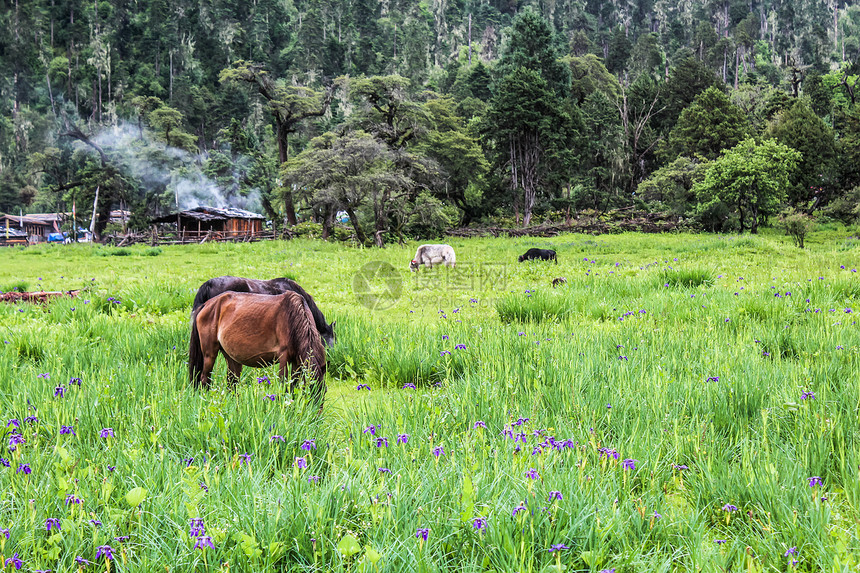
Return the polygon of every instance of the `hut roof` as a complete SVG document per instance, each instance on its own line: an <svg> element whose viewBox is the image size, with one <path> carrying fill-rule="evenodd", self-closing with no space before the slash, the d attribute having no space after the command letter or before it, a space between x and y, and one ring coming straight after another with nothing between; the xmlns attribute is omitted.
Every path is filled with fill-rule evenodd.
<svg viewBox="0 0 860 573"><path fill-rule="evenodd" d="M200 206L192 209L176 212L156 218L152 219L152 223L164 223L175 222L177 215L183 218L187 218L202 221L221 221L229 219L251 219L266 220L262 215L236 208L221 208L205 206Z"/></svg>

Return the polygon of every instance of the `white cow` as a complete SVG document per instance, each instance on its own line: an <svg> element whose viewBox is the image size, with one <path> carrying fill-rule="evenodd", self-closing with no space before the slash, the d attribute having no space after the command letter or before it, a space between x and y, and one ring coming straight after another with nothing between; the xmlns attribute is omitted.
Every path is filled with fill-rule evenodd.
<svg viewBox="0 0 860 573"><path fill-rule="evenodd" d="M429 268L436 264L445 264L454 269L456 261L455 252L451 246L444 244L426 244L420 246L409 266L410 270L417 271L422 264Z"/></svg>

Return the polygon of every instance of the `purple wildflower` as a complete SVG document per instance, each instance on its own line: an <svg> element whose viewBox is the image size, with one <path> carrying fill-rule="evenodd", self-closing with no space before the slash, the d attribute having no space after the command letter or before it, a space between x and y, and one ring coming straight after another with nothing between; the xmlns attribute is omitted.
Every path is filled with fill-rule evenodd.
<svg viewBox="0 0 860 573"><path fill-rule="evenodd" d="M415 537L418 538L422 539L423 541L427 541L429 534L429 528L417 528L416 532Z"/></svg>
<svg viewBox="0 0 860 573"><path fill-rule="evenodd" d="M721 545L726 543L726 540L724 539L716 539L715 542L717 545Z"/></svg>
<svg viewBox="0 0 860 573"><path fill-rule="evenodd" d="M54 396L55 397L63 398L65 393L65 387L61 385L59 385L55 387Z"/></svg>
<svg viewBox="0 0 860 573"><path fill-rule="evenodd" d="M738 510L738 507L734 505L726 503L722 508L724 511L729 512L734 512Z"/></svg>
<svg viewBox="0 0 860 573"><path fill-rule="evenodd" d="M253 454L249 453L244 453L246 454L241 454L237 457L241 458L240 464L249 466Z"/></svg>
<svg viewBox="0 0 860 573"><path fill-rule="evenodd" d="M359 384L358 386L357 384L356 390L370 390L370 386L366 384Z"/></svg>
<svg viewBox="0 0 860 573"><path fill-rule="evenodd" d="M376 440L376 446L377 448L382 447L388 447L389 443L387 437L378 437Z"/></svg>
<svg viewBox="0 0 860 573"><path fill-rule="evenodd" d="M298 469L303 469L307 468L307 461L305 457L296 457L295 460L295 464Z"/></svg>
<svg viewBox="0 0 860 573"><path fill-rule="evenodd" d="M364 429L362 433L366 434L368 433L375 436L378 426L374 425L370 425Z"/></svg>
<svg viewBox="0 0 860 573"><path fill-rule="evenodd" d="M315 441L315 439L307 439L302 443L301 448L302 449L308 451L312 450L317 448Z"/></svg>
<svg viewBox="0 0 860 573"><path fill-rule="evenodd" d="M45 524L47 533L50 533L52 528L56 528L57 532L61 530L59 519L55 518L47 518Z"/></svg>
<svg viewBox="0 0 860 573"><path fill-rule="evenodd" d="M405 383L402 388L403 389L416 389L416 385L413 383Z"/></svg>
<svg viewBox="0 0 860 573"><path fill-rule="evenodd" d="M457 344L456 346L455 344L455 349L461 350L465 350L466 349L466 345L464 344Z"/></svg>
<svg viewBox="0 0 860 573"><path fill-rule="evenodd" d="M313 476L308 476L307 481L310 483L317 483L321 480L320 476L312 475Z"/></svg>
<svg viewBox="0 0 860 573"><path fill-rule="evenodd" d="M17 467L16 473L24 473L25 475L29 475L32 471L30 467L29 463L21 463L23 464L19 464L18 469Z"/></svg>
<svg viewBox="0 0 860 573"><path fill-rule="evenodd" d="M272 435L270 438L270 442L274 442L274 441L278 440L285 443L285 440L283 436L281 435Z"/></svg>
<svg viewBox="0 0 860 573"><path fill-rule="evenodd" d="M631 459L626 459L622 461L622 465L623 469L628 470L635 470L635 465L638 461L639 460Z"/></svg>
<svg viewBox="0 0 860 573"><path fill-rule="evenodd" d="M812 487L819 486L823 485L823 482L820 476L814 476L809 478L808 477L809 487Z"/></svg>
<svg viewBox="0 0 860 573"><path fill-rule="evenodd" d="M549 549L549 552L552 553L557 551L561 551L569 549L569 547L563 544L559 543L560 544L556 544L552 545Z"/></svg>
<svg viewBox="0 0 860 573"><path fill-rule="evenodd" d="M796 555L797 553L797 547L793 546L793 547L788 548L784 554L784 557L788 557L790 555Z"/></svg>
<svg viewBox="0 0 860 573"><path fill-rule="evenodd" d="M113 560L113 550L111 546L107 545L102 545L97 548L96 559L100 559L102 557L109 561Z"/></svg>
<svg viewBox="0 0 860 573"><path fill-rule="evenodd" d="M17 428L20 428L20 421L17 419L10 419L7 423L6 427L9 428L7 427L13 426Z"/></svg>
<svg viewBox="0 0 860 573"><path fill-rule="evenodd" d="M408 442L410 435L408 434L398 434L397 437L397 442L395 443L400 443L405 444Z"/></svg>
<svg viewBox="0 0 860 573"><path fill-rule="evenodd" d="M80 556L76 556L78 557L75 557L75 561L80 567L84 567L92 563Z"/></svg>
<svg viewBox="0 0 860 573"><path fill-rule="evenodd" d="M521 504L515 507L514 508L512 512L512 517L516 517L517 513L521 511L527 511L527 507L522 503Z"/></svg>
<svg viewBox="0 0 860 573"><path fill-rule="evenodd" d="M114 431L113 428L107 427L109 428L103 428L100 432L100 437L102 438L115 437Z"/></svg>
<svg viewBox="0 0 860 573"><path fill-rule="evenodd" d="M480 420L479 420L475 422L473 426L473 429L482 428L486 428L486 423Z"/></svg>
<svg viewBox="0 0 860 573"><path fill-rule="evenodd" d="M197 537L201 535L205 534L205 529L204 522L203 518L191 518L189 528L190 526L189 536L193 537Z"/></svg>
<svg viewBox="0 0 860 573"><path fill-rule="evenodd" d="M536 469L532 468L530 468L524 475L529 478L533 480L539 479L540 477Z"/></svg>
<svg viewBox="0 0 860 573"><path fill-rule="evenodd" d="M380 467L379 469L378 467L378 472L381 473L386 474L384 473L391 474L391 470L387 468Z"/></svg>
<svg viewBox="0 0 860 573"><path fill-rule="evenodd" d="M487 520L482 517L478 517L472 520L472 525L475 530L481 531L486 529L487 524Z"/></svg>
<svg viewBox="0 0 860 573"><path fill-rule="evenodd" d="M23 565L23 561L19 558L19 554L17 552L11 557L6 559L4 564L4 568L8 568L10 564L15 567L16 570L20 570Z"/></svg>
<svg viewBox="0 0 860 573"><path fill-rule="evenodd" d="M208 547L214 550L214 546L211 536L202 535L198 537L196 542L194 545L194 549L200 549L202 550Z"/></svg>
<svg viewBox="0 0 860 573"><path fill-rule="evenodd" d="M441 457L440 456L445 454L444 448L441 446L436 446L432 451L433 455L437 458Z"/></svg>
<svg viewBox="0 0 860 573"><path fill-rule="evenodd" d="M77 377L71 377L69 381L69 385L76 385L80 387L82 384L82 379Z"/></svg>
<svg viewBox="0 0 860 573"><path fill-rule="evenodd" d="M816 397L813 391L804 391L801 395L800 399L803 400L812 399L813 401Z"/></svg>
<svg viewBox="0 0 860 573"><path fill-rule="evenodd" d="M550 491L549 494L549 502L553 502L551 501L556 500L562 501L563 500L563 496L561 492L559 491Z"/></svg>

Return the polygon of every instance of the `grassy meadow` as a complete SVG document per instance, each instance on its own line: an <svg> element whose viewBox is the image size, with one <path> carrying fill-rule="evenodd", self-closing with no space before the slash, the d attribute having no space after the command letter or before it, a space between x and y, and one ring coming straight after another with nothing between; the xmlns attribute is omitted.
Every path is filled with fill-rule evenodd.
<svg viewBox="0 0 860 573"><path fill-rule="evenodd" d="M315 241L119 248L88 245L44 246L0 251L0 291L85 289L75 298L58 299L46 306L0 303L0 551L5 570L102 571L383 571L450 572L860 571L860 392L860 239L849 229L813 233L802 251L781 235L567 235L551 239L452 239L458 269L407 270L418 243L373 251ZM225 388L226 367L220 358L209 393L189 388L186 364L191 300L203 280L225 274L262 278L292 276L312 294L328 320L336 320L337 344L329 350L326 403L322 414L278 384L275 368L245 371L235 392ZM555 248L560 264L515 261L528 247Z"/></svg>

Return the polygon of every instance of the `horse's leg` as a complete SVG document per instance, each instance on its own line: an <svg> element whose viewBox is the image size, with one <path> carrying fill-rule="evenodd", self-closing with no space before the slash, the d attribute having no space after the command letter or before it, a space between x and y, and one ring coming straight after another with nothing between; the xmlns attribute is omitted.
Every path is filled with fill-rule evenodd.
<svg viewBox="0 0 860 573"><path fill-rule="evenodd" d="M203 364L200 376L200 381L203 388L208 390L211 382L211 373L214 367L217 356L217 351L213 352L209 351L203 351Z"/></svg>
<svg viewBox="0 0 860 573"><path fill-rule="evenodd" d="M234 360L222 351L227 363L228 369L228 384L231 390L234 390L240 378L243 366L238 362Z"/></svg>

